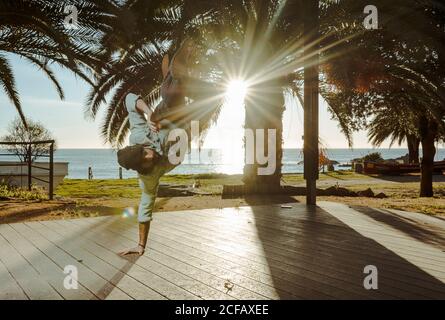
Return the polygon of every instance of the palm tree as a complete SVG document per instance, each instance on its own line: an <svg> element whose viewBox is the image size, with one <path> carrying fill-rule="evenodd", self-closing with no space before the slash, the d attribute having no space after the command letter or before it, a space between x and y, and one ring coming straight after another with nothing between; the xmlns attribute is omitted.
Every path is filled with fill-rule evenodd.
<svg viewBox="0 0 445 320"><path fill-rule="evenodd" d="M91 84L90 72L100 65L100 60L95 58L97 45L95 39L98 35L106 29L107 21L110 17L106 12L113 7L113 1L86 1L76 0L72 1L26 0L10 0L0 2L0 82L6 94L17 110L24 124L26 123L15 81L13 70L8 59L9 54L16 55L40 69L50 80L54 85L61 99L64 99L64 92L50 66L52 62L72 71ZM67 28L64 23L67 15L64 10L67 5L74 5L79 11L77 29Z"/></svg>
<svg viewBox="0 0 445 320"><path fill-rule="evenodd" d="M328 104L334 105L341 115L342 127L348 134L350 130L366 127L366 118L379 113L384 108L395 116L410 113L417 119L416 130L422 145L423 154L421 166L421 196L433 196L432 178L434 157L436 151L434 146L445 126L445 77L442 71L445 66L445 35L444 6L435 1L398 1L379 1L375 3L380 10L386 12L386 20L381 20L381 28L353 38L343 50L348 53L334 57L324 69L332 90L328 95ZM342 24L359 26L355 17L365 2L344 0L337 5L348 5L349 11L344 11Z"/></svg>
<svg viewBox="0 0 445 320"><path fill-rule="evenodd" d="M279 1L228 1L220 1L215 10L220 12L218 26L222 31L220 41L232 40L235 55L225 61L228 65L224 68L229 71L240 70L231 76L245 78L250 86L246 102L246 127L253 129L275 129L277 138L276 158L277 166L275 173L269 176L257 175L258 163L244 165L244 179L247 189L267 193L280 190L282 158L282 118L284 110L284 94L291 94L303 105L302 87L304 83L303 70L312 63L311 56L305 56L303 45L308 35L303 34L304 1L297 0ZM363 33L353 26L341 25L340 16L346 11L335 1L320 1L320 23L323 33L319 38L314 39L310 47L317 48L322 54L322 63L327 63L339 56L348 54L347 50L341 50L350 44L350 39ZM338 119L344 132L348 133L350 129L348 122L341 118L342 108L338 103L328 104L329 111ZM331 89L325 78L322 78L323 83L321 95L329 99ZM265 138L265 153L269 149ZM233 57L241 57L239 61Z"/></svg>
<svg viewBox="0 0 445 320"><path fill-rule="evenodd" d="M265 130L263 143L264 149L257 151L267 153L275 153L276 165L274 173L270 175L258 175L258 169L267 165L260 164L254 158L254 163L246 163L244 167L244 176L243 180L247 192L276 192L280 190L282 159L282 117L285 109L284 104L284 95L290 93L301 98L302 70L304 63L302 56L302 1L298 0L281 1L277 0L267 1L247 1L226 0L217 2L215 6L217 31L213 33L217 42L227 44L230 48L221 58L221 67L229 79L241 79L247 82L248 90L245 102L245 128L254 130L259 129ZM275 130L276 135L275 150L268 142L268 137L267 133L269 129ZM253 152L257 152L255 145Z"/></svg>
<svg viewBox="0 0 445 320"><path fill-rule="evenodd" d="M257 174L260 163L246 164L244 170L244 181L248 189L255 191L276 191L280 189L282 154L282 118L284 110L284 94L292 94L302 102L303 68L306 60L303 55L302 26L302 0L245 1L225 0L209 4L205 1L152 1L149 5L141 1L128 1L123 3L112 33L107 34L104 38L103 45L108 61L108 67L99 79L89 98L87 111L91 116L95 117L99 108L106 100L107 95L113 92L107 107L107 113L102 125L102 134L107 142L118 145L123 142L128 130L127 115L122 103L126 94L142 84L149 103L154 105L158 98L162 57L167 53L171 53L185 36L193 38L201 54L199 63L201 75L220 84L221 92L226 81L239 78L245 80L249 86L246 102L246 128L255 129L275 129L277 139L275 153L276 169L274 174L262 176ZM211 106L208 119L216 119L219 109ZM267 135L264 136L265 153L269 151ZM203 121L207 126L209 121ZM214 101L213 105L220 105Z"/></svg>
<svg viewBox="0 0 445 320"><path fill-rule="evenodd" d="M399 146L406 141L409 151L409 163L415 164L419 164L419 150L420 140L418 131L416 126L417 122L412 114L404 112L397 114L387 109L382 109L377 112L368 126L368 139L373 145L378 147L385 141L389 139L391 147L396 142Z"/></svg>
<svg viewBox="0 0 445 320"><path fill-rule="evenodd" d="M129 128L127 112L123 103L126 95L130 92L135 92L144 96L148 104L154 107L159 102L162 77L161 65L164 56L173 53L187 36L196 40L196 51L203 53L200 61L196 63L194 69L199 72L201 79L218 79L218 75L209 67L204 67L206 60L211 58L211 54L204 54L208 49L196 35L199 27L203 25L212 15L211 6L205 1L149 1L135 0L121 3L116 13L116 18L110 31L105 34L101 41L101 60L105 61L106 67L102 71L88 97L86 112L90 117L95 118L101 106L106 105L106 115L102 122L101 134L106 142L118 147L124 142ZM200 104L194 103L195 110L189 107L188 113L189 120L199 119L201 132L205 131L216 118L222 102L219 95ZM198 13L191 15L192 9ZM215 92L207 92L207 97Z"/></svg>

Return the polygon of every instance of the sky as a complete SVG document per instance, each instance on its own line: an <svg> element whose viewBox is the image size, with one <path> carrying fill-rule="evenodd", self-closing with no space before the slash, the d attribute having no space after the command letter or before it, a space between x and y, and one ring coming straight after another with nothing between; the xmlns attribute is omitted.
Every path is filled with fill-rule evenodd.
<svg viewBox="0 0 445 320"><path fill-rule="evenodd" d="M44 73L24 60L10 54L9 58L13 68L24 112L28 118L42 122L52 133L56 139L59 148L109 148L100 135L99 130L103 115L104 105L95 121L84 116L84 108L87 95L89 91L89 85L68 71L53 65L53 69L65 92L65 100L61 101L53 85ZM229 90L226 104L216 125L207 133L204 147L211 148L224 148L228 145L236 143L241 145L242 128L241 128L244 117L239 89ZM283 122L283 130L284 148L302 148L303 122L303 116L302 107L296 103L286 106ZM321 140L327 148L348 148L347 142L340 130L336 121L332 120L327 108L326 102L320 99L319 127ZM0 136L5 135L7 126L17 115L16 110L0 87ZM354 135L354 148L373 148L367 141L366 132L359 132ZM384 143L381 147L389 147L389 143Z"/></svg>

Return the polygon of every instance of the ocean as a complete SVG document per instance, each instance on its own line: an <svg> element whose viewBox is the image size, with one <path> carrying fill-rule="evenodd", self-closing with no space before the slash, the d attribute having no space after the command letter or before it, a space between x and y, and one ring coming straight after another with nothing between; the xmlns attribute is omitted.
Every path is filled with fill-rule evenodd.
<svg viewBox="0 0 445 320"><path fill-rule="evenodd" d="M116 152L111 149L61 149L56 151L55 156L55 161L69 162L69 171L68 178L79 179L84 179L88 177L88 167L92 167L94 179L103 179L118 178L119 172L119 167L117 160ZM202 149L200 155L196 152L188 155L183 163L168 174L190 174L213 173L241 174L243 167L243 154L228 156L222 153L220 149ZM403 156L408 153L408 149L328 149L327 152L329 159L338 161L341 164L350 163L351 159L361 157L372 152L380 152L385 159L391 159ZM301 149L284 149L283 156L283 173L303 173L303 167L300 163L303 159ZM443 160L445 157L445 149L439 149L436 155L436 160ZM132 171L128 171L123 169L123 178L135 177L137 175ZM342 168L336 165L336 169L349 169L347 168Z"/></svg>
<svg viewBox="0 0 445 320"><path fill-rule="evenodd" d="M94 179L115 179L119 177L119 167L117 160L116 151L112 149L58 149L55 154L55 161L65 162L69 162L69 172L67 178L78 179L86 179L88 176L88 168L92 167ZM212 173L241 174L243 169L243 156L242 149L237 155L224 153L219 149L203 149L200 153L195 152L188 155L183 163L168 174L193 174ZM380 152L385 159L392 159L400 157L408 153L408 149L328 149L327 154L329 159L337 161L340 165L349 163L352 159L361 157L372 152ZM283 173L303 173L303 166L300 162L303 160L301 149L284 149L283 156ZM436 156L436 160L441 160L445 159L445 149L438 149ZM123 178L137 177L135 171L128 171L123 169ZM16 161L15 156L0 157L0 161ZM339 170L351 168L337 165L334 167Z"/></svg>

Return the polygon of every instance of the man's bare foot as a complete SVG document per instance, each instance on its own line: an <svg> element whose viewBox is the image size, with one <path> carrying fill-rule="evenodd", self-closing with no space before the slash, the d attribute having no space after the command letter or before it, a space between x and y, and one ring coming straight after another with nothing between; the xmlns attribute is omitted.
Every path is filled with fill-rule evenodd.
<svg viewBox="0 0 445 320"><path fill-rule="evenodd" d="M144 254L145 250L145 248L139 245L139 246L126 250L123 251L118 253L121 256L126 256L132 254L137 254L141 256Z"/></svg>

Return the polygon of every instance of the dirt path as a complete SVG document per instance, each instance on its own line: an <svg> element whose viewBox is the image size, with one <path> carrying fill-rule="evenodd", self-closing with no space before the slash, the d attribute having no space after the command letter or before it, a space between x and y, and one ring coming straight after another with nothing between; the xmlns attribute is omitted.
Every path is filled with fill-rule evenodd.
<svg viewBox="0 0 445 320"><path fill-rule="evenodd" d="M365 178L356 179L358 178L346 178L334 177L330 179L326 178L317 182L317 187L326 187L334 185L338 183L339 186L345 187L357 185L366 185L387 184L412 183L420 183L420 175L414 175L392 176L376 176L368 176ZM445 183L445 175L436 175L432 178L435 183ZM292 185L299 186L305 186L305 182L300 182Z"/></svg>
<svg viewBox="0 0 445 320"><path fill-rule="evenodd" d="M371 187L375 193L384 192L390 197L385 199L380 199L360 197L319 197L320 200L334 201L351 205L366 206L375 208L396 209L438 215L445 215L445 176L434 176L436 198L417 198L418 192L419 175L410 176L376 177L371 176L367 177L345 178L340 177L324 178L318 181L319 188L325 188L336 185L357 191ZM140 192L136 184L131 186L131 192L124 191L121 195L110 194L106 197L100 188L97 195L92 196L87 193L84 197L80 194L76 197L65 196L57 201L16 201L8 200L0 201L0 223L9 223L25 221L60 219L105 215L121 215L124 209L130 207L137 208ZM156 202L155 212L186 210L191 209L220 208L292 202L305 202L305 196L265 196L231 199L222 199L219 194L193 195L181 191L182 192L160 194ZM304 186L305 182L295 181L289 184L284 177L283 185ZM106 186L116 188L111 180Z"/></svg>

